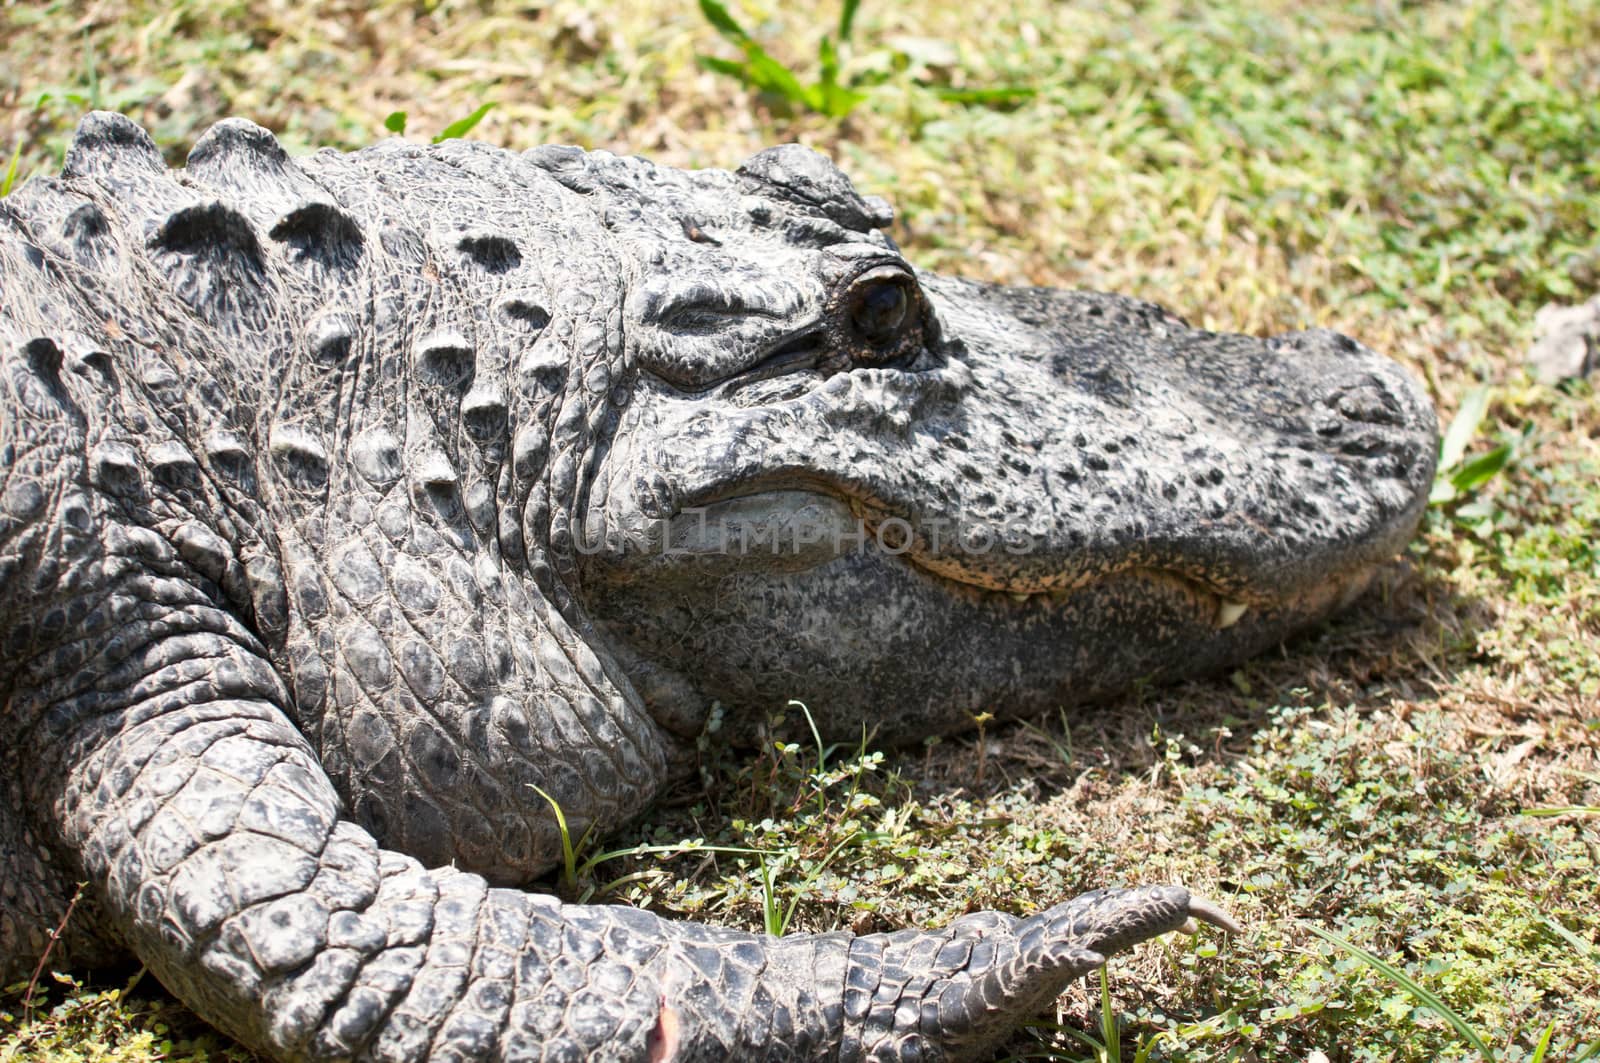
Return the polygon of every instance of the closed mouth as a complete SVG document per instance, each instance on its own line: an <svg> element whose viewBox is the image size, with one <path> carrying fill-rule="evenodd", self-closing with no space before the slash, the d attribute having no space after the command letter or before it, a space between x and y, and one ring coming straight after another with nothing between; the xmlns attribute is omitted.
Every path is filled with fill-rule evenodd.
<svg viewBox="0 0 1600 1063"><path fill-rule="evenodd" d="M1051 611L1091 589L1119 582L1138 584L1152 591L1166 591L1166 596L1191 603L1187 611L1218 631L1235 626L1253 610L1263 611L1286 603L1275 601L1247 602L1205 582L1172 570L1136 565L1078 578L1049 589L1011 590L963 579L946 569L929 567L922 558L908 552L901 556L918 569L951 588L978 595L999 609Z"/></svg>
<svg viewBox="0 0 1600 1063"><path fill-rule="evenodd" d="M887 556L899 559L945 586L949 593L972 597L995 609L1026 615L1030 610L1047 613L1060 608L1091 589L1113 585L1140 588L1142 592L1174 604L1187 623L1197 623L1218 631L1230 629L1264 613L1316 613L1335 601L1347 601L1367 585L1369 570L1364 568L1342 573L1287 593L1266 591L1259 587L1240 588L1236 577L1230 587L1196 572L1134 560L1092 571L1008 576L1001 572L978 578L960 566L918 551L913 543L888 535L891 519L878 512L869 516L863 504L824 485L815 483L774 488L747 484L737 494L697 499L685 511L699 509L715 523L723 519L716 511L719 506L784 495L820 500L847 508L860 530L855 543L877 542ZM797 506L791 501L782 507L793 513Z"/></svg>

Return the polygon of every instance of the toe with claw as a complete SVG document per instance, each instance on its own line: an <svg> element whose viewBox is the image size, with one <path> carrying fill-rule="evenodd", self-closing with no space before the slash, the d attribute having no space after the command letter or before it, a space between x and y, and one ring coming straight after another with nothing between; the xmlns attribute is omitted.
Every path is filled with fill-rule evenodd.
<svg viewBox="0 0 1600 1063"><path fill-rule="evenodd" d="M1229 933L1240 933L1240 926L1216 904L1175 885L1092 891L1025 919L985 912L963 917L938 932L909 931L858 938L851 945L844 1005L845 1031L839 1058L871 1060L953 1060L977 1058L1027 1018L1038 1013L1073 981L1103 964L1108 956L1169 931L1195 932L1202 921Z"/></svg>

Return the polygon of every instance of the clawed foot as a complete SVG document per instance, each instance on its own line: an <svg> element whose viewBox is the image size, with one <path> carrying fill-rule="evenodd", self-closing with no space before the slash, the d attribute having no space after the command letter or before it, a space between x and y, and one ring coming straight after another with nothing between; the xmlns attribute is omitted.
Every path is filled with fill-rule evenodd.
<svg viewBox="0 0 1600 1063"><path fill-rule="evenodd" d="M1236 934L1241 928L1215 904L1176 885L1092 891L1026 919L986 912L963 917L941 931L910 931L859 938L852 942L844 1001L845 1033L840 1059L901 1060L968 1059L1000 1040L1019 1023L1042 1010L1072 981L1103 965L1107 957L1144 940L1175 930L1195 931L1199 920Z"/></svg>

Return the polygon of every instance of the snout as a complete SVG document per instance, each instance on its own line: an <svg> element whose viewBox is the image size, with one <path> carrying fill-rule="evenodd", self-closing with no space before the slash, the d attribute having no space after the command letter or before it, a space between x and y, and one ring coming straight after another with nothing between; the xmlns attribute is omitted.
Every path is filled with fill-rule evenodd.
<svg viewBox="0 0 1600 1063"><path fill-rule="evenodd" d="M1172 573L1246 602L1299 593L1395 553L1415 530L1433 474L1437 427L1431 405L1407 370L1340 334L1318 329L1267 340L1195 330L1159 307L1118 296L1028 288L1007 288L924 277L952 354L973 375L960 407L941 427L941 449L922 468L932 470L953 458L968 474L938 478L956 497L943 499L941 518L984 524L1013 550L965 550L979 535L919 536L919 563L948 578L1014 593L1039 593L1082 585L1134 567Z"/></svg>

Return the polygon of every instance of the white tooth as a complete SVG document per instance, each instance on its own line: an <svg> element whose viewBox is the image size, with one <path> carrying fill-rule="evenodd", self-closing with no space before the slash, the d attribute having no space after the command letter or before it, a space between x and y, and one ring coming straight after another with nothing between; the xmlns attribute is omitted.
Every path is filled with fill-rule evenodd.
<svg viewBox="0 0 1600 1063"><path fill-rule="evenodd" d="M1030 597L1029 593L1019 592L1011 592L1010 596L1014 602L1021 603L1025 603Z"/></svg>
<svg viewBox="0 0 1600 1063"><path fill-rule="evenodd" d="M1220 602L1216 619L1216 628L1225 629L1234 625L1241 618L1248 608L1245 603L1225 600Z"/></svg>

